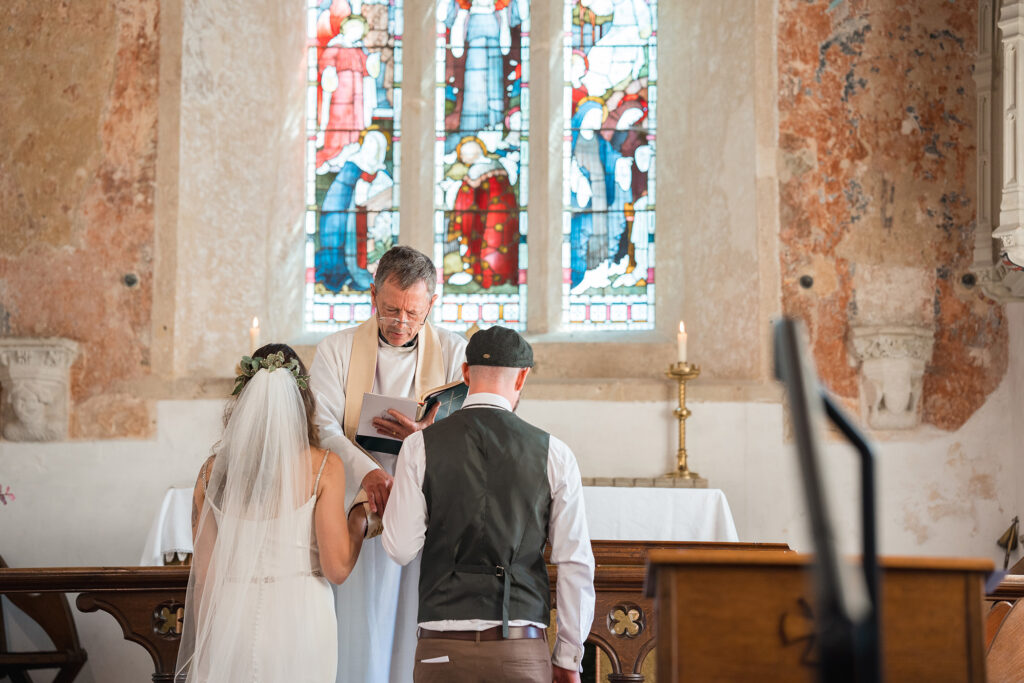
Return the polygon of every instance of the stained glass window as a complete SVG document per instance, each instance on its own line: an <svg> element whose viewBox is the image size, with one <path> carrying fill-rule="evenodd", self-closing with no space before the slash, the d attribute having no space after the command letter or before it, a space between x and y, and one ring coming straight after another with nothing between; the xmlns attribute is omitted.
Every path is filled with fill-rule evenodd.
<svg viewBox="0 0 1024 683"><path fill-rule="evenodd" d="M397 174L400 146L402 0L310 0L307 6L308 76L306 111L306 268L305 329L328 331L370 318L369 289L378 258L398 240L398 197Z"/></svg>
<svg viewBox="0 0 1024 683"><path fill-rule="evenodd" d="M565 124L563 186L563 329L636 330L654 328L654 277L655 148L657 81L656 38L657 0L565 0L564 17L565 90L564 95Z"/></svg>
<svg viewBox="0 0 1024 683"><path fill-rule="evenodd" d="M437 75L435 165L435 259L442 271L442 295L438 321L452 329L464 329L477 322L486 325L497 323L523 330L526 324L527 200L529 0L438 0Z"/></svg>

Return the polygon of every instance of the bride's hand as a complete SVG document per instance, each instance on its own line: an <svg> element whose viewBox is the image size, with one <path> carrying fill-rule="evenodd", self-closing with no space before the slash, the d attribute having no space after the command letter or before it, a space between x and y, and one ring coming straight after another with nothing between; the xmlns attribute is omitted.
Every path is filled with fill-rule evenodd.
<svg viewBox="0 0 1024 683"><path fill-rule="evenodd" d="M387 502L393 482L393 478L382 469L377 468L368 473L363 479L360 486L366 491L371 511L377 514L382 514Z"/></svg>

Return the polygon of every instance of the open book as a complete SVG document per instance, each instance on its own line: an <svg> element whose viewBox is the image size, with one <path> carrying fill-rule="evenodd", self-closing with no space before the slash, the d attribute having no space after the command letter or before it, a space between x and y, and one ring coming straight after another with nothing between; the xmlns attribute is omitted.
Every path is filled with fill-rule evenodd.
<svg viewBox="0 0 1024 683"><path fill-rule="evenodd" d="M444 418L461 408L468 394L468 386L460 379L447 384L437 387L426 392L420 397L419 408L417 415L417 420L423 419L433 408L434 404L441 404L434 419L435 422Z"/></svg>
<svg viewBox="0 0 1024 683"><path fill-rule="evenodd" d="M377 417L392 419L387 410L395 410L412 420L418 421L424 418L436 404L440 404L434 421L442 419L461 407L468 393L468 386L459 380L429 390L423 393L418 401L412 399L365 393L363 397L361 412L355 440L358 445L367 450L392 454L397 454L401 448L402 440L379 433L373 425L373 419Z"/></svg>

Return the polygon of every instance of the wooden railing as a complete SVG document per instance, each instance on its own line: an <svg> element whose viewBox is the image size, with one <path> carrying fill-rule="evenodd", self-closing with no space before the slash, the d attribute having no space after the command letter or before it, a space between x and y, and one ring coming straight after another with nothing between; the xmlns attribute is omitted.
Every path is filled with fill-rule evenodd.
<svg viewBox="0 0 1024 683"><path fill-rule="evenodd" d="M142 646L150 654L154 664L153 682L173 681L174 668L181 630L184 601L189 572L187 567L74 567L70 568L26 568L0 569L0 594L48 592L79 593L76 604L82 612L104 611L112 615L120 625L125 638ZM645 679L640 669L656 642L653 614L653 601L643 595L646 554L651 549L682 549L789 550L785 544L594 541L596 605L594 622L588 639L607 655L612 667L606 678L610 683L631 682L642 683ZM555 590L556 567L548 566L553 594Z"/></svg>

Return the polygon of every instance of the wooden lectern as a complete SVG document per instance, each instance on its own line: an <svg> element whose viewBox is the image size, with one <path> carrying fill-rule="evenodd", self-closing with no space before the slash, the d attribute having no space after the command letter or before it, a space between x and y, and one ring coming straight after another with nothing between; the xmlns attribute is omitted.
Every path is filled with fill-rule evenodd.
<svg viewBox="0 0 1024 683"><path fill-rule="evenodd" d="M816 681L815 612L811 573L813 555L777 552L650 550L645 594L655 598L657 633L657 681L744 681L773 682ZM983 604L985 575L994 569L989 559L882 557L881 604L882 661L885 681L985 682Z"/></svg>

